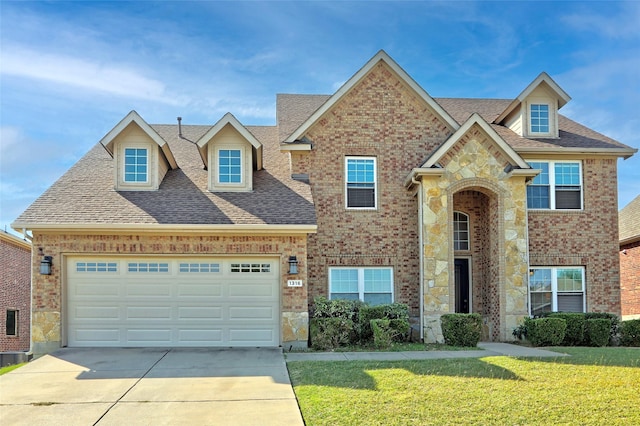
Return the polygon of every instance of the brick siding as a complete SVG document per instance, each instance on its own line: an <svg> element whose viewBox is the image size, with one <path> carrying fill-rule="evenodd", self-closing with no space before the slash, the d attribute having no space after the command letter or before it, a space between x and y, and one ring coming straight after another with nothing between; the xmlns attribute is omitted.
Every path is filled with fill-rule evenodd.
<svg viewBox="0 0 640 426"><path fill-rule="evenodd" d="M588 312L609 312L620 315L621 311L619 280L619 255L617 209L617 180L616 159L583 159L584 211L529 211L529 235L530 265L535 266L584 266L586 275L586 308Z"/></svg>
<svg viewBox="0 0 640 426"><path fill-rule="evenodd" d="M28 351L30 347L30 305L31 250L3 238L0 243L0 352L17 351ZM18 309L18 336L6 336L6 315L7 309Z"/></svg>
<svg viewBox="0 0 640 426"><path fill-rule="evenodd" d="M620 247L620 279L621 289L622 311L622 316L640 316L640 240L636 242L624 245Z"/></svg>

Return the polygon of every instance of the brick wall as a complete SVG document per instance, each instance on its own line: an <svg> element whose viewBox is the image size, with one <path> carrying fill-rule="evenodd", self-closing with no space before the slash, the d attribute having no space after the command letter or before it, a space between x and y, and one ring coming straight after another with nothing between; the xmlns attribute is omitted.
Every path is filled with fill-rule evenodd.
<svg viewBox="0 0 640 426"><path fill-rule="evenodd" d="M10 238L3 237L0 241L0 352L15 351L28 351L30 347L30 280L31 249L19 243L12 242ZM6 336L6 309L18 309L18 336Z"/></svg>
<svg viewBox="0 0 640 426"><path fill-rule="evenodd" d="M426 156L450 134L447 128L428 108L385 64L379 64L357 85L340 100L307 134L315 146L308 154L308 163L302 163L298 156L292 156L293 170L309 173L317 213L318 233L309 237L309 302L317 295L328 295L328 267L333 266L392 266L394 271L395 300L409 305L413 314L418 315L419 304L418 202L413 193L406 190L403 183L409 171L426 160ZM378 208L374 211L355 211L345 209L345 156L372 156L377 158L377 196Z"/></svg>
<svg viewBox="0 0 640 426"><path fill-rule="evenodd" d="M529 211L529 235L530 265L535 266L584 266L586 271L586 311L601 312L609 312L621 315L619 281L619 256L617 206L617 180L616 159L597 158L583 160L584 211Z"/></svg>
<svg viewBox="0 0 640 426"><path fill-rule="evenodd" d="M621 246L619 255L620 261L620 278L621 290L622 312L622 316L631 316L640 317L640 240L636 242Z"/></svg>

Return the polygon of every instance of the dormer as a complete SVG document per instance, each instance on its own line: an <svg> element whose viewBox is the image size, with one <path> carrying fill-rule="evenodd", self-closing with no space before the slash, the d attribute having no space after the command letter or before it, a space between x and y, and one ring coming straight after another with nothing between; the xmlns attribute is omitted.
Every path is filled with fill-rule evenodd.
<svg viewBox="0 0 640 426"><path fill-rule="evenodd" d="M196 142L208 172L208 189L213 192L232 191L253 191L253 170L262 170L262 145L232 114L227 113Z"/></svg>
<svg viewBox="0 0 640 426"><path fill-rule="evenodd" d="M168 170L177 168L177 164L166 141L159 136L141 117L137 112L132 111L100 141L115 161L114 174L114 186L117 191L150 191L157 190Z"/></svg>
<svg viewBox="0 0 640 426"><path fill-rule="evenodd" d="M522 137L531 138L559 138L558 121L558 111L571 99L569 95L557 85L549 75L543 72L521 93L495 121L494 123L504 125Z"/></svg>

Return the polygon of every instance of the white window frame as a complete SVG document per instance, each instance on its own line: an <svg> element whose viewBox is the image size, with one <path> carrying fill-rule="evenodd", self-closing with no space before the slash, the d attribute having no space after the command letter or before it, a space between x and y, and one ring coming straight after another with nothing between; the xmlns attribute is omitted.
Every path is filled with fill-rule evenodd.
<svg viewBox="0 0 640 426"><path fill-rule="evenodd" d="M586 312L586 295L585 266L533 266L529 268L531 274L533 275L533 271L538 270L551 270L551 312L558 312L558 295L562 296L562 295L574 293L577 294L581 294L583 299L582 308L582 312ZM582 289L579 291L558 291L558 271L562 270L581 270L581 275ZM532 314L532 308L531 293L548 293L548 291L542 292L531 292L531 284L530 282L528 287L529 299L529 313Z"/></svg>
<svg viewBox="0 0 640 426"><path fill-rule="evenodd" d="M552 105L547 102L540 101L537 101L529 103L528 114L528 124L529 134L533 136L547 136L551 135L552 127ZM534 131L532 122L533 108L535 106L547 106L547 131Z"/></svg>
<svg viewBox="0 0 640 426"><path fill-rule="evenodd" d="M391 299L390 303L394 303L395 299L394 288L395 288L394 279L394 272L393 267L330 267L328 272L329 290L328 292L330 301L332 298L332 278L331 280L333 270L357 270L358 278L358 300L365 302L365 270L386 270L390 271L390 286L391 288L389 294L391 295Z"/></svg>
<svg viewBox="0 0 640 426"><path fill-rule="evenodd" d="M527 197L527 208L530 210L551 210L574 211L579 211L584 209L584 193L583 170L583 165L581 160L551 160L529 159L531 160L526 160L528 164L535 163L546 163L548 166L549 181L548 185L549 189L549 208L541 208L537 207L533 208L528 208L528 194ZM555 168L556 164L577 164L579 177L580 204L579 208L562 209L556 208L556 187L567 186L577 186L575 185L561 185L556 183L556 177ZM535 185L532 181L529 185L536 186L548 186L546 185Z"/></svg>
<svg viewBox="0 0 640 426"><path fill-rule="evenodd" d="M453 232L454 246L454 250L461 251L470 251L470 224L469 215L463 212L459 211L453 211ZM461 223L466 223L466 231L459 229L457 225ZM465 239L459 239L461 232L466 232L467 238ZM464 221L456 220L456 215L460 215L466 220ZM466 248L460 248L459 246L466 243Z"/></svg>
<svg viewBox="0 0 640 426"><path fill-rule="evenodd" d="M238 146L220 146L216 148L216 156L215 160L216 164L216 175L215 173L216 184L222 186L244 186L245 182L244 169L244 162L245 158L244 149ZM220 152L223 151L238 151L240 154L240 182L221 182L220 177L220 159L221 161Z"/></svg>
<svg viewBox="0 0 640 426"><path fill-rule="evenodd" d="M345 205L346 209L351 210L376 210L378 205L377 198L378 198L377 179L377 161L376 157L360 156L346 156L344 163L344 177ZM373 192L374 190L373 199L374 205L366 207L350 207L349 202L348 191L350 183L358 183L356 182L350 182L348 179L348 166L350 160L369 160L373 162Z"/></svg>
<svg viewBox="0 0 640 426"><path fill-rule="evenodd" d="M129 185L133 185L140 184L138 185L148 184L150 181L150 155L151 153L149 148L145 146L125 146L123 150L123 174L122 178L124 183ZM146 168L145 177L145 181L133 180L127 180L127 150L144 150L146 153L146 162L145 166ZM141 166L136 162L135 167ZM136 171L135 175L141 174ZM138 158L137 151L135 158Z"/></svg>

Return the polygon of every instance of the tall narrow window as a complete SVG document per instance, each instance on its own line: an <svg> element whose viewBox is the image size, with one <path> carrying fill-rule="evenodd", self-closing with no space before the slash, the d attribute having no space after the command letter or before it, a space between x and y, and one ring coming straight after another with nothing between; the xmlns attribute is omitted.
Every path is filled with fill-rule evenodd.
<svg viewBox="0 0 640 426"><path fill-rule="evenodd" d="M346 157L346 208L367 208L371 209L376 208L376 162L375 158L361 157Z"/></svg>
<svg viewBox="0 0 640 426"><path fill-rule="evenodd" d="M6 312L6 336L18 336L18 310L8 309Z"/></svg>
<svg viewBox="0 0 640 426"><path fill-rule="evenodd" d="M530 127L532 133L549 133L549 105L543 104L532 104L530 107Z"/></svg>
<svg viewBox="0 0 640 426"><path fill-rule="evenodd" d="M241 157L241 150L233 149L222 149L218 151L218 179L220 183L242 183Z"/></svg>
<svg viewBox="0 0 640 426"><path fill-rule="evenodd" d="M464 213L460 212L454 212L453 214L454 250L469 250L469 216Z"/></svg>
<svg viewBox="0 0 640 426"><path fill-rule="evenodd" d="M147 149L143 148L125 148L125 159L124 182L148 182L148 160Z"/></svg>

